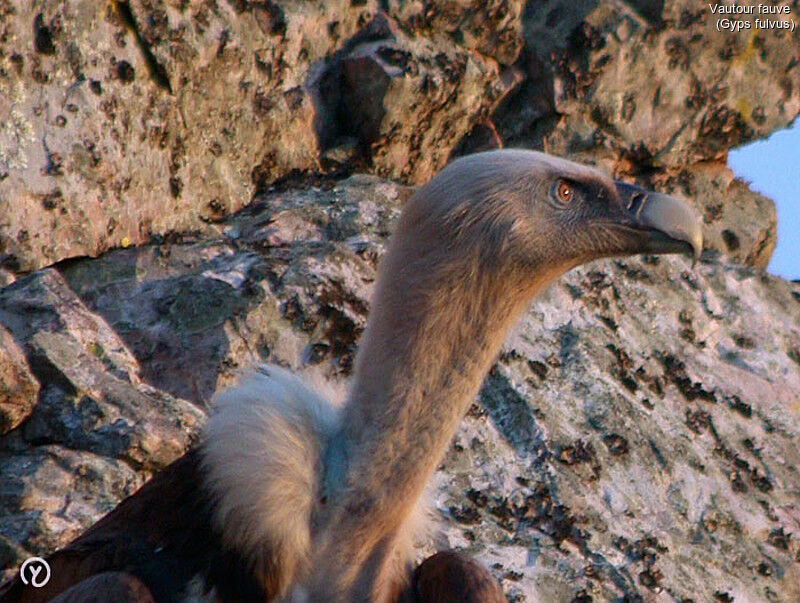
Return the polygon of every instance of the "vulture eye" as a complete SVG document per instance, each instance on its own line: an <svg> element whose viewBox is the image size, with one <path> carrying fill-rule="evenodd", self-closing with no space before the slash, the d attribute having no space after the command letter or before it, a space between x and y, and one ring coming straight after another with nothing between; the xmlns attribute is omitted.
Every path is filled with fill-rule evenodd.
<svg viewBox="0 0 800 603"><path fill-rule="evenodd" d="M562 203L566 204L571 202L574 196L574 191L572 186L567 182L563 180L559 180L556 186L555 190L558 200Z"/></svg>

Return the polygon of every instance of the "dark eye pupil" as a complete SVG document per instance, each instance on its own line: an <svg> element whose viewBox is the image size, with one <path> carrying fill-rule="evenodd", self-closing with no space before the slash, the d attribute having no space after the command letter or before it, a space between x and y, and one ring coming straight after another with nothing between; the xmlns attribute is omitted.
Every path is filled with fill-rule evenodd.
<svg viewBox="0 0 800 603"><path fill-rule="evenodd" d="M567 183L561 182L558 187L557 193L561 200L566 201L571 197L572 193L571 187Z"/></svg>

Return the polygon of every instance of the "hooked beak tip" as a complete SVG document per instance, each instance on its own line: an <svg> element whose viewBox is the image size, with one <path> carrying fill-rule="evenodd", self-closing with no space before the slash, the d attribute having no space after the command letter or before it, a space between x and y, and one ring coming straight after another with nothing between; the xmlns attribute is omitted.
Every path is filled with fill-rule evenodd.
<svg viewBox="0 0 800 603"><path fill-rule="evenodd" d="M692 207L680 200L665 194L657 193L649 193L642 201L636 216L641 226L658 231L676 241L681 241L691 248L693 261L692 265L693 269L699 260L703 249L703 235L701 221Z"/></svg>
<svg viewBox="0 0 800 603"><path fill-rule="evenodd" d="M703 250L703 241L702 234L698 234L690 243L692 245L693 249L692 269L694 269L699 261Z"/></svg>

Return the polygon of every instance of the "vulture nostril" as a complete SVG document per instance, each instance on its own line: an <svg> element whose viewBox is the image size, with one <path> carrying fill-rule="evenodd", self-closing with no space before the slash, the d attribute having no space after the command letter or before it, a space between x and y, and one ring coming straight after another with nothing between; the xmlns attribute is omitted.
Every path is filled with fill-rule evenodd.
<svg viewBox="0 0 800 603"><path fill-rule="evenodd" d="M628 206L628 210L632 213L638 218L641 211L645 204L647 197L646 193L638 193L638 192L631 195L630 202Z"/></svg>

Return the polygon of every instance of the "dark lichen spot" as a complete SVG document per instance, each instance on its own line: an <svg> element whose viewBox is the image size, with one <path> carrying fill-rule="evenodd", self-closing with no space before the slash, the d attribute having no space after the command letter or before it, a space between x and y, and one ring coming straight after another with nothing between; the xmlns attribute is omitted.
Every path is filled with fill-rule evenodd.
<svg viewBox="0 0 800 603"><path fill-rule="evenodd" d="M591 443L586 443L579 439L574 444L561 447L558 456L558 460L562 463L568 465L574 465L583 462L588 462L594 457L594 450Z"/></svg>
<svg viewBox="0 0 800 603"><path fill-rule="evenodd" d="M726 150L740 141L749 139L753 137L753 129L739 112L723 104L706 113L702 119L699 130L701 143L704 149L711 152L715 152L723 148Z"/></svg>
<svg viewBox="0 0 800 603"><path fill-rule="evenodd" d="M475 505L480 508L486 507L489 503L489 499L487 495L480 491L472 488L470 488L466 493L467 498Z"/></svg>
<svg viewBox="0 0 800 603"><path fill-rule="evenodd" d="M227 29L223 29L219 35L217 48L216 53L216 58L222 58L224 55L225 49L230 38L230 34Z"/></svg>
<svg viewBox="0 0 800 603"><path fill-rule="evenodd" d="M664 385L662 377L650 375L643 367L638 367L634 373L637 379L645 383L651 392L660 397L664 397Z"/></svg>
<svg viewBox="0 0 800 603"><path fill-rule="evenodd" d="M115 71L115 76L121 81L126 84L132 82L135 78L135 69L127 60L121 60L116 63L114 71Z"/></svg>
<svg viewBox="0 0 800 603"><path fill-rule="evenodd" d="M43 170L42 170L45 175L54 176L59 176L63 175L63 158L59 153L53 152L47 152L47 163Z"/></svg>
<svg viewBox="0 0 800 603"><path fill-rule="evenodd" d="M330 346L323 343L315 343L309 347L307 360L309 364L318 364L325 360L329 356L330 350Z"/></svg>
<svg viewBox="0 0 800 603"><path fill-rule="evenodd" d="M268 1L254 7L254 14L257 24L263 33L276 36L284 36L286 32L286 19L284 13L279 4Z"/></svg>
<svg viewBox="0 0 800 603"><path fill-rule="evenodd" d="M561 504L556 503L552 498L549 490L545 484L537 483L530 495L526 496L524 502L518 506L513 506L512 512L513 516L550 536L558 547L565 539L579 546L585 546L586 536L576 525L576 520L570 513L568 508ZM509 502L505 499L504 506L508 506Z"/></svg>
<svg viewBox="0 0 800 603"><path fill-rule="evenodd" d="M37 53L49 55L55 54L56 50L52 40L52 33L50 28L44 24L43 13L38 13L35 18L33 23L34 43L34 48Z"/></svg>
<svg viewBox="0 0 800 603"><path fill-rule="evenodd" d="M781 525L780 527L773 529L768 536L767 541L770 545L783 550L789 550L791 537L791 533L786 533Z"/></svg>
<svg viewBox="0 0 800 603"><path fill-rule="evenodd" d="M0 253L0 268L3 268L12 272L19 272L21 268L21 264L19 258L13 254L5 253Z"/></svg>
<svg viewBox="0 0 800 603"><path fill-rule="evenodd" d="M701 434L709 428L710 424L710 414L700 409L696 410L686 409L685 416L686 425L693 431L698 434Z"/></svg>
<svg viewBox="0 0 800 603"><path fill-rule="evenodd" d="M288 107L291 111L295 111L299 110L303 103L305 97L305 93L301 87L294 87L284 93L284 98Z"/></svg>
<svg viewBox="0 0 800 603"><path fill-rule="evenodd" d="M673 69L677 67L684 71L688 69L691 59L691 54L685 42L681 37L675 36L666 40L665 45L665 51L668 57L668 68Z"/></svg>
<svg viewBox="0 0 800 603"><path fill-rule="evenodd" d="M520 572L512 570L506 570L503 574L503 579L508 580L514 582L518 582L523 578L523 574Z"/></svg>
<svg viewBox="0 0 800 603"><path fill-rule="evenodd" d="M709 95L706 89L698 78L693 77L690 86L690 90L685 100L685 106L691 110L696 110L701 108L707 104Z"/></svg>
<svg viewBox="0 0 800 603"><path fill-rule="evenodd" d="M183 186L182 180L177 177L171 177L169 180L169 184L170 192L173 198L177 198L180 196Z"/></svg>
<svg viewBox="0 0 800 603"><path fill-rule="evenodd" d="M103 91L102 86L100 81L91 79L89 83L90 90L96 95L101 95Z"/></svg>
<svg viewBox="0 0 800 603"><path fill-rule="evenodd" d="M256 116L262 118L266 117L275 105L275 102L272 96L258 89L254 94L253 101L253 110Z"/></svg>
<svg viewBox="0 0 800 603"><path fill-rule="evenodd" d="M632 368L633 364L632 360L628 354L622 349L612 344L605 346L615 355L615 363L611 368L611 372L629 392L634 393L638 390L638 385L630 372Z"/></svg>
<svg viewBox="0 0 800 603"><path fill-rule="evenodd" d="M517 515L516 517L514 506L507 497L503 497L496 500L495 504L489 507L488 512L496 518L499 525L503 528L509 531L515 531Z"/></svg>
<svg viewBox="0 0 800 603"><path fill-rule="evenodd" d="M733 231L726 229L722 231L721 235L725 244L727 249L732 252L737 251L740 247L740 241L737 235Z"/></svg>
<svg viewBox="0 0 800 603"><path fill-rule="evenodd" d="M779 80L779 84L781 88L785 98L789 98L792 96L793 86L792 80L789 77L785 76Z"/></svg>
<svg viewBox="0 0 800 603"><path fill-rule="evenodd" d="M677 25L678 29L686 29L699 22L704 21L704 14L702 10L694 12L684 8L681 12Z"/></svg>
<svg viewBox="0 0 800 603"><path fill-rule="evenodd" d="M560 462L567 465L576 465L582 463L588 463L591 469L593 478L596 479L600 476L601 470L601 466L594 449L593 445L578 438L574 444L561 447L557 457Z"/></svg>
<svg viewBox="0 0 800 603"><path fill-rule="evenodd" d="M751 480L756 488L762 492L766 493L770 492L773 488L771 481L764 475L760 474L757 468L753 468L751 472Z"/></svg>
<svg viewBox="0 0 800 603"><path fill-rule="evenodd" d="M656 589L663 578L662 572L656 568L648 568L639 573L639 582L647 588L652 590Z"/></svg>
<svg viewBox="0 0 800 603"><path fill-rule="evenodd" d="M548 370L547 365L542 362L533 360L528 360L527 362L528 366L533 373L537 375L540 380L545 380L547 376Z"/></svg>
<svg viewBox="0 0 800 603"><path fill-rule="evenodd" d="M705 400L711 402L716 402L716 397L713 391L705 390L699 382L693 382L689 377L684 363L671 354L667 354L662 358L662 362L665 368L665 376L669 381L673 382L685 398L689 401L697 399Z"/></svg>
<svg viewBox="0 0 800 603"><path fill-rule="evenodd" d="M226 208L223 202L218 198L213 198L207 205L209 211L209 215L210 219L215 220L219 220L223 218L226 214Z"/></svg>
<svg viewBox="0 0 800 603"><path fill-rule="evenodd" d="M570 603L592 603L593 599L588 593L585 589L580 589L571 600Z"/></svg>
<svg viewBox="0 0 800 603"><path fill-rule="evenodd" d="M60 203L63 197L63 193L57 189L53 191L44 195L41 200L43 208L49 211L55 209Z"/></svg>
<svg viewBox="0 0 800 603"><path fill-rule="evenodd" d="M628 453L629 449L629 445L627 439L618 434L613 433L603 437L603 441L608 448L610 454L614 456L619 456Z"/></svg>
<svg viewBox="0 0 800 603"><path fill-rule="evenodd" d="M333 39L338 39L340 27L340 23L337 19L328 23L327 28L329 37Z"/></svg>
<svg viewBox="0 0 800 603"><path fill-rule="evenodd" d="M24 59L22 55L17 53L15 53L10 56L10 60L13 67L19 76L21 74L24 66Z"/></svg>
<svg viewBox="0 0 800 603"><path fill-rule="evenodd" d="M622 105L621 111L621 115L622 119L626 122L630 122L636 110L636 103L635 98L633 94L629 93L624 98Z"/></svg>
<svg viewBox="0 0 800 603"><path fill-rule="evenodd" d="M722 218L723 212L723 207L722 203L711 203L707 205L706 204L703 215L703 220L705 224L710 224Z"/></svg>
<svg viewBox="0 0 800 603"><path fill-rule="evenodd" d="M729 406L733 410L734 410L743 416L749 418L752 416L752 409L751 405L744 402L738 396L734 394L734 395L725 396L724 400Z"/></svg>
<svg viewBox="0 0 800 603"><path fill-rule="evenodd" d="M740 493L744 493L748 491L748 489L739 471L732 471L729 475L729 480L730 478L732 488L735 492Z"/></svg>
<svg viewBox="0 0 800 603"><path fill-rule="evenodd" d="M614 332L618 331L618 326L615 320L613 318L600 314L602 315L598 315L599 318L604 325Z"/></svg>
<svg viewBox="0 0 800 603"><path fill-rule="evenodd" d="M37 55L32 55L30 63L31 63L30 72L31 77L36 83L45 84L50 81L50 74L43 67ZM42 110L40 105L34 105L33 111L35 115L40 115Z"/></svg>
<svg viewBox="0 0 800 603"><path fill-rule="evenodd" d="M480 418L486 416L486 412L480 404L473 402L467 411L466 416L473 419Z"/></svg>

